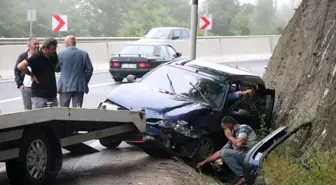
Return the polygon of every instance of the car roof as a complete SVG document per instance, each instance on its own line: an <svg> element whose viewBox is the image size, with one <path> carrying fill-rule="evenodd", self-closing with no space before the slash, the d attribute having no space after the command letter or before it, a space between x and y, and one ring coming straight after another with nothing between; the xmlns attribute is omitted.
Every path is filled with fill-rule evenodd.
<svg viewBox="0 0 336 185"><path fill-rule="evenodd" d="M156 27L151 29L182 29L189 30L189 29L182 27Z"/></svg>
<svg viewBox="0 0 336 185"><path fill-rule="evenodd" d="M134 45L142 46L140 45L145 45L149 46L147 45L154 46L171 46L170 44L157 42L132 42L134 43L130 43L125 46Z"/></svg>
<svg viewBox="0 0 336 185"><path fill-rule="evenodd" d="M203 60L180 60L178 61L171 62L168 64L172 65L176 65L181 66L181 65L189 67L187 68L192 68L206 73L218 79L223 80L223 78L228 79L228 78L241 77L252 77L258 81L262 81L262 80L258 75L236 68L225 65L212 62L208 62Z"/></svg>

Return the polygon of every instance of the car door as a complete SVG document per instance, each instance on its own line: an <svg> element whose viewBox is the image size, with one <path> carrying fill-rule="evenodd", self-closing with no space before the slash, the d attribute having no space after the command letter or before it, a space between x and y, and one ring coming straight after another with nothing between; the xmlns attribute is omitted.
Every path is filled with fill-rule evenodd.
<svg viewBox="0 0 336 185"><path fill-rule="evenodd" d="M254 94L251 96L247 95L240 98L231 104L228 104L228 113L235 118L238 122L242 124L246 124L250 125L254 129L269 129L271 124L271 119L273 110L275 95L275 91L270 89L265 89L264 85L259 83L252 80L238 80L240 81L235 81L231 83L231 89L230 87L231 92L240 91L244 91L250 89L254 91ZM236 86L233 88L232 86Z"/></svg>
<svg viewBox="0 0 336 185"><path fill-rule="evenodd" d="M311 129L312 123L313 122L306 122L292 129L286 126L283 126L276 129L276 130L269 134L253 146L246 155L244 161L243 170L244 168L244 176L246 181L246 185L254 185L258 176L259 176L259 169L260 169L262 165L262 161L273 151L288 139L299 131L305 129Z"/></svg>

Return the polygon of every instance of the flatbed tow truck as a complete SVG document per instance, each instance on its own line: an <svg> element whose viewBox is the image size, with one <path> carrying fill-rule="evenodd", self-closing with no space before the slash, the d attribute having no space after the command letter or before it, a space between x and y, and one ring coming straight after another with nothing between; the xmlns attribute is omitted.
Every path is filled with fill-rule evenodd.
<svg viewBox="0 0 336 185"><path fill-rule="evenodd" d="M114 141L113 137L122 138L126 139L135 135L142 136L146 141L146 119L144 111L108 110L104 109L104 105L100 104L97 109L72 108L49 107L6 114L0 114L0 162L5 162L8 179L12 185L38 185L47 184L56 178L62 166L63 155L62 148L77 154L87 154L100 151L82 143L88 141L98 139L102 145L108 148L112 148L118 146L121 142Z"/></svg>

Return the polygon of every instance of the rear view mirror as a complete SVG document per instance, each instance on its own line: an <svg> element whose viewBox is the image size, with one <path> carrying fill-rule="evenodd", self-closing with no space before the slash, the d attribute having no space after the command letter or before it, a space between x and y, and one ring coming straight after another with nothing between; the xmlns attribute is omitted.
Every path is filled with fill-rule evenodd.
<svg viewBox="0 0 336 185"><path fill-rule="evenodd" d="M173 36L172 39L173 40L179 39L179 36Z"/></svg>
<svg viewBox="0 0 336 185"><path fill-rule="evenodd" d="M126 78L128 82L132 83L135 82L136 78L134 75L128 75Z"/></svg>

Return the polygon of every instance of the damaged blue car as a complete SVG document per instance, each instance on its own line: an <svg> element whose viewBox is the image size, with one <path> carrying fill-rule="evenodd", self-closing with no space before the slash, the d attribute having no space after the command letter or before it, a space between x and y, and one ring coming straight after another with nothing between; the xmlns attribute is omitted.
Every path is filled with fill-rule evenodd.
<svg viewBox="0 0 336 185"><path fill-rule="evenodd" d="M106 100L101 106L107 109L114 110L144 110L146 115L147 127L147 136L130 134L128 140L123 140L130 144L138 146L150 156L161 157L175 156L192 160L194 164L202 160L223 146L227 141L220 124L222 117L228 115L232 116L241 123L247 124L251 125L254 129L258 129L262 126L269 128L272 114L275 93L274 90L267 89L262 79L258 76L245 71L224 65L196 60L179 60L165 63L155 68L138 81L130 75L127 79L133 83L123 84L114 89L108 96ZM122 141L117 137L101 139L100 141L102 145L109 148L116 148ZM238 92L246 90L251 89L254 93L250 95L239 96Z"/></svg>

